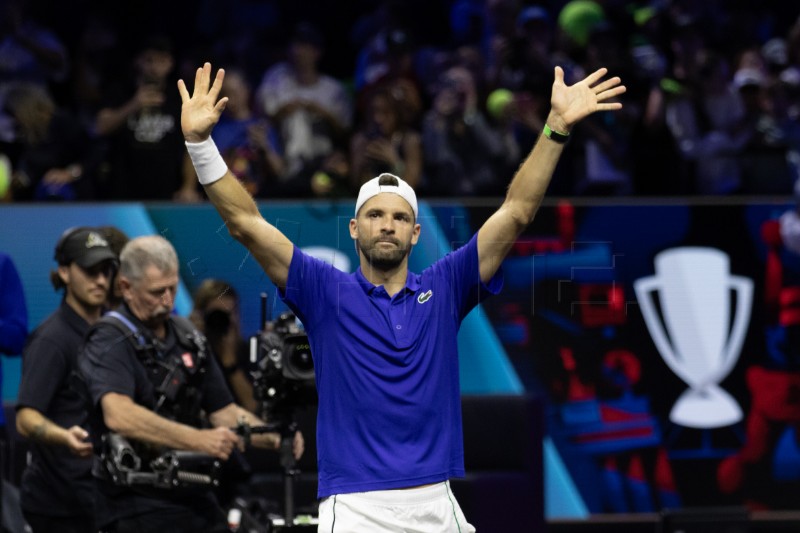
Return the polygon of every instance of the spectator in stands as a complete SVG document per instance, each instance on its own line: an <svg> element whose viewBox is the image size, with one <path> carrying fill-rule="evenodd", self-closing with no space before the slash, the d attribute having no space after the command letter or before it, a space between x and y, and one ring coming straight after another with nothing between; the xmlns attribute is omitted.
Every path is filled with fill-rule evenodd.
<svg viewBox="0 0 800 533"><path fill-rule="evenodd" d="M231 392L239 405L252 412L258 413L258 405L255 399L252 383L247 372L248 347L241 335L239 317L239 297L235 289L225 281L217 279L205 279L194 293L193 309L189 317L197 328L206 336L216 357Z"/></svg>
<svg viewBox="0 0 800 533"><path fill-rule="evenodd" d="M554 29L549 12L541 6L529 6L521 10L516 20L516 31L510 43L506 61L495 64L487 76L490 86L499 86L517 90L528 90L535 98L545 100L544 107L548 105L550 73L555 65L553 57L554 49Z"/></svg>
<svg viewBox="0 0 800 533"><path fill-rule="evenodd" d="M521 0L456 0L450 7L450 20L452 43L454 49L463 46L475 47L485 59L487 70L481 74L493 84L499 83L498 75L509 58L514 37L516 21L522 5Z"/></svg>
<svg viewBox="0 0 800 533"><path fill-rule="evenodd" d="M724 58L711 52L703 52L696 77L690 77L679 91L671 94L665 109L667 124L682 158L690 165L687 170L693 185L693 193L721 195L737 192L741 186L741 172L739 154L752 135L752 131L743 127L744 111L741 95L730 85L731 76L729 62ZM694 69L685 69L689 74Z"/></svg>
<svg viewBox="0 0 800 533"><path fill-rule="evenodd" d="M433 107L427 113L423 121L422 139L425 181L423 187L427 194L434 196L448 195L453 196L502 195L506 185L501 170L505 168L513 157L500 134L492 128L478 106L477 91L472 73L463 66L453 66L443 72L433 100Z"/></svg>
<svg viewBox="0 0 800 533"><path fill-rule="evenodd" d="M353 190L358 190L362 184L380 174L385 172L404 176L411 187L416 187L420 184L422 169L422 147L420 134L404 122L401 110L402 102L398 100L390 87L386 86L372 91L367 104L366 113L362 123L351 138L350 153Z"/></svg>
<svg viewBox="0 0 800 533"><path fill-rule="evenodd" d="M207 47L210 57L223 58L239 66L240 72L250 79L262 75L266 68L280 58L283 48L279 40L286 23L279 0L201 0L197 2L196 21L196 42L192 46L198 45ZM187 68L193 67L195 63L194 58L187 58L185 53L181 61L187 63Z"/></svg>
<svg viewBox="0 0 800 533"><path fill-rule="evenodd" d="M17 84L7 92L5 105L16 126L18 151L12 162L13 169L12 192L14 200L62 201L95 199L96 195L96 170L100 162L101 154L80 122L68 110L58 107L46 89L32 84Z"/></svg>
<svg viewBox="0 0 800 533"><path fill-rule="evenodd" d="M753 194L791 194L793 190L794 178L790 164L789 151L792 145L792 136L797 134L797 125L785 120L785 115L787 99L783 84L768 77L765 70L749 67L742 67L734 74L733 85L741 97L744 111L743 124L750 132L750 138L740 154L740 166L742 170L742 192Z"/></svg>
<svg viewBox="0 0 800 533"><path fill-rule="evenodd" d="M340 168L334 169L329 158L337 153L346 157L346 141L352 121L352 101L343 84L318 70L323 48L322 36L317 28L306 22L297 25L289 43L287 60L279 63L267 70L256 92L256 98L259 108L265 112L279 130L285 164L284 172L271 190L272 196L306 196L313 193L312 178L327 165L329 179L333 173L337 179L346 178L347 172L342 177Z"/></svg>
<svg viewBox="0 0 800 533"><path fill-rule="evenodd" d="M375 37L359 52L356 78L362 81L357 87L357 97L356 116L361 118L367 112L372 91L389 89L398 103L402 122L417 129L421 124L423 105L423 84L417 73L415 64L417 45L411 31L401 26L390 26L381 29Z"/></svg>
<svg viewBox="0 0 800 533"><path fill-rule="evenodd" d="M243 71L232 69L227 74L221 93L229 98L226 108L214 133L214 139L228 166L251 194L257 196L265 191L266 185L275 181L284 174L285 162L279 151L280 147L277 131L271 127L268 119L257 116L252 107L252 89Z"/></svg>
<svg viewBox="0 0 800 533"><path fill-rule="evenodd" d="M578 158L584 164L575 172L578 178L572 192L576 194L600 196L631 194L633 183L631 172L633 156L631 148L632 131L637 119L635 115L640 112L638 108L625 101L622 112L599 119L595 116L589 117L580 126L572 147L574 151L580 152L583 156ZM605 57L610 59L609 69L620 73L626 79L632 78L629 55L616 34L614 27L608 22L603 21L593 24L588 34L580 65L583 71L588 72L597 70Z"/></svg>
<svg viewBox="0 0 800 533"><path fill-rule="evenodd" d="M171 200L195 201L200 199L191 165L186 164L179 123L180 103L174 94L171 74L175 61L171 42L166 36L154 35L146 38L135 56L133 77L119 86L110 89L108 98L96 118L96 133L107 142L106 167L100 177L105 198L117 200Z"/></svg>
<svg viewBox="0 0 800 533"><path fill-rule="evenodd" d="M119 60L118 53L121 37L113 25L108 13L87 12L83 28L72 53L72 67L70 71L69 87L74 111L86 128L93 136L97 114L107 98L104 93L114 81L124 74L125 62Z"/></svg>
<svg viewBox="0 0 800 533"><path fill-rule="evenodd" d="M676 141L667 126L666 104L671 95L681 91L681 84L670 77L666 32L669 21L666 9L646 6L632 12L635 30L630 43L629 54L634 64L628 87L627 97L632 100L638 113L631 137L631 160L635 193L645 195L665 195L688 194L693 186L685 176L689 164L680 157Z"/></svg>
<svg viewBox="0 0 800 533"><path fill-rule="evenodd" d="M770 116L781 137L788 146L787 159L791 172L792 178L796 188L800 174L800 76L787 75L793 72L786 68L769 89L771 94L770 104Z"/></svg>
<svg viewBox="0 0 800 533"><path fill-rule="evenodd" d="M57 35L42 19L47 15L47 11L42 9L35 10L34 2L30 0L4 0L0 5L0 142L12 142L15 138L12 119L4 111L3 103L5 94L11 85L18 83L28 83L48 90L50 83L63 81L68 72L69 56L67 48Z"/></svg>

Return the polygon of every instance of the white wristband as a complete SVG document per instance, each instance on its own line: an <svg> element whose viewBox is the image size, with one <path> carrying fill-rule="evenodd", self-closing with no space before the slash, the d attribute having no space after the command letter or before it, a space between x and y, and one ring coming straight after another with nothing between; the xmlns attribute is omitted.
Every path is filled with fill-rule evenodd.
<svg viewBox="0 0 800 533"><path fill-rule="evenodd" d="M228 170L228 168L214 142L210 135L206 140L196 143L185 142L186 147L193 164L201 185L205 186L215 182L222 178Z"/></svg>

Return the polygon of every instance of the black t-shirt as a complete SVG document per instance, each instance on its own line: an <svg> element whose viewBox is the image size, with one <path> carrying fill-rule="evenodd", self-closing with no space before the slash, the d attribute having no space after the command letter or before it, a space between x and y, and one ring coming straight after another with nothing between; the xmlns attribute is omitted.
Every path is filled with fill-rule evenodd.
<svg viewBox="0 0 800 533"><path fill-rule="evenodd" d="M165 101L161 106L140 110L129 116L123 124L106 138L108 149L106 160L108 164L101 176L103 195L115 200L170 200L182 184L182 165L185 149L180 123L181 104L178 92L167 85L164 90ZM106 107L117 108L128 102L136 92L137 87L131 85L111 91Z"/></svg>
<svg viewBox="0 0 800 533"><path fill-rule="evenodd" d="M73 371L77 368L78 354L89 324L64 302L61 307L51 315L31 334L23 354L21 383L19 389L17 408L28 407L35 409L60 426L68 428L74 425L86 426L86 403L74 381ZM90 471L92 464L91 458L80 458L72 454L66 447L45 445L30 441L31 460L23 474L21 485L21 505L27 511L50 516L68 516L89 515L93 514L93 482Z"/></svg>
<svg viewBox="0 0 800 533"><path fill-rule="evenodd" d="M131 397L134 402L152 410L158 397L155 384L150 381L145 364L141 360L127 334L113 325L102 323L89 333L79 363L92 403L90 419L96 454L100 449L100 438L108 429L104 422L100 401L105 394L113 392ZM96 479L98 484L96 507L97 526L104 526L120 518L161 511L177 507L200 510L216 504L212 491L187 493L181 490L140 489L117 486L105 479ZM212 357L207 357L204 363L206 371L196 384L201 396L201 407L207 415L234 403L221 371ZM158 358L165 358L186 352L186 348L178 342L174 324L170 323L166 338L158 344ZM123 305L118 311L131 321L139 330L145 332L146 328Z"/></svg>

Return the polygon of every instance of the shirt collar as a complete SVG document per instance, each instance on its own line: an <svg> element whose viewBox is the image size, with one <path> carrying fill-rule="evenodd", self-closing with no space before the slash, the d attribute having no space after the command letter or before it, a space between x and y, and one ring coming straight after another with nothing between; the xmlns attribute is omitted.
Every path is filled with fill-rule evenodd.
<svg viewBox="0 0 800 533"><path fill-rule="evenodd" d="M356 279L364 292L369 295L378 287L370 282L363 274L361 267L359 266L356 271L355 274ZM404 292L416 292L420 287L420 276L414 272L408 271L406 283L404 288Z"/></svg>
<svg viewBox="0 0 800 533"><path fill-rule="evenodd" d="M81 316L63 299L61 306L61 310L64 320L69 327L82 336L88 331L90 326L88 322Z"/></svg>

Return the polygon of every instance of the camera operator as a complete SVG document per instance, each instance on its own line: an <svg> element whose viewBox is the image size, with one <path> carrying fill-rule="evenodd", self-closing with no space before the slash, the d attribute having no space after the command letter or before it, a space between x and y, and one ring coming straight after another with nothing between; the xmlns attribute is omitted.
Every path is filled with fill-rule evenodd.
<svg viewBox="0 0 800 533"><path fill-rule="evenodd" d="M86 429L85 401L71 378L77 367L78 354L85 334L93 323L100 319L116 268L117 256L97 228L80 227L66 230L55 246L55 256L58 266L49 276L55 290L65 292L60 307L39 325L32 334L23 352L23 365L17 405L16 423L19 433L30 440L30 459L21 479L21 504L25 518L34 533L55 531L77 533L94 531L93 482L90 474L92 449Z"/></svg>
<svg viewBox="0 0 800 533"><path fill-rule="evenodd" d="M258 406L254 394L253 386L246 372L246 367L243 363L243 355L247 355L247 343L241 336L239 323L239 299L236 290L223 280L213 279L205 279L194 293L193 308L190 318L195 326L205 335L220 366L230 390L239 405L252 412L258 412Z"/></svg>
<svg viewBox="0 0 800 533"><path fill-rule="evenodd" d="M120 256L119 284L125 301L116 314L110 312L89 331L79 364L92 401L90 416L95 455L92 472L96 482L96 521L99 528L111 532L156 531L188 532L226 530L225 516L215 497L212 483L186 486L180 476L167 485L156 483L150 484L131 480L159 479L156 474L164 454L177 451L196 452L192 457L208 459L198 463L209 475L188 474L191 478L204 480L213 478L215 461L225 461L243 441L234 430L237 425L263 426L264 422L234 402L217 363L209 354L206 340L189 321L172 313L179 280L177 255L171 244L160 235L134 238L124 247ZM113 455L120 450L120 439L126 440L142 462L126 466L133 470L143 470L136 476L125 477L114 471ZM277 450L282 437L276 433L264 433L252 436L253 445ZM302 436L295 434L293 454L299 458L303 448Z"/></svg>

